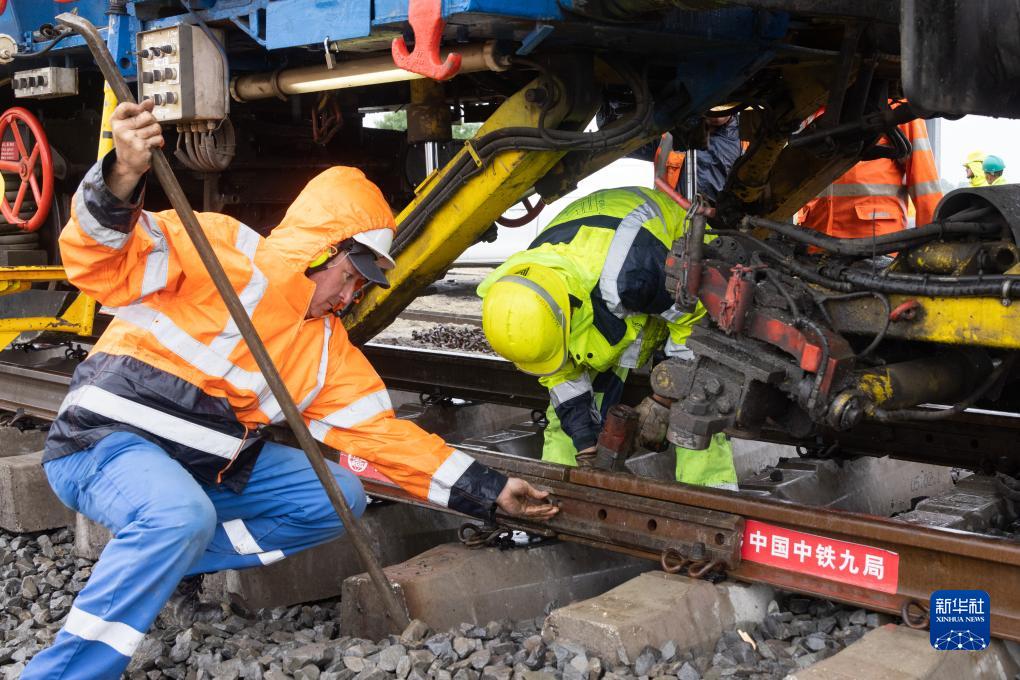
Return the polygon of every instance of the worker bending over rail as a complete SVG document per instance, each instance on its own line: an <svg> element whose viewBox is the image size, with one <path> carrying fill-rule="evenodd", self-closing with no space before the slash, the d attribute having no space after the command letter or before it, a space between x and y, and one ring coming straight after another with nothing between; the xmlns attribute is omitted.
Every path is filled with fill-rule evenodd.
<svg viewBox="0 0 1020 680"><path fill-rule="evenodd" d="M151 151L164 143L150 102L118 105L112 120L115 150L88 172L73 200L72 217L60 236L61 255L71 282L117 312L114 320L77 371L47 439L44 466L51 485L64 504L109 528L113 535L53 644L30 661L22 678L117 678L183 576L267 564L342 535L344 529L303 452L265 440L261 428L284 418L174 210L151 214L141 208ZM489 517L497 506L506 513L544 520L557 511L528 483L487 468L409 422L395 418L385 386L331 311L347 304L367 279L384 286L395 220L379 189L354 168L334 167L311 180L267 239L230 216L208 213L197 216L314 436L328 445L368 460L413 496L475 516ZM355 516L365 511L366 495L357 477L339 465L329 464Z"/></svg>
<svg viewBox="0 0 1020 680"><path fill-rule="evenodd" d="M705 314L700 306L690 315L676 308L665 286L665 261L673 242L685 233L686 211L659 191L633 187L598 191L570 204L538 236L528 249L511 257L477 287L483 299L483 329L493 349L524 371L538 376L551 393L542 459L566 465L592 464L603 419L611 406L619 403L628 371L647 363L655 351L663 348L668 356L682 356L689 352L684 345L693 324ZM736 478L729 441L719 433L705 452L676 447L676 479L686 483L736 489ZM664 445L670 407L663 397L649 396L639 406L641 443L655 450Z"/></svg>

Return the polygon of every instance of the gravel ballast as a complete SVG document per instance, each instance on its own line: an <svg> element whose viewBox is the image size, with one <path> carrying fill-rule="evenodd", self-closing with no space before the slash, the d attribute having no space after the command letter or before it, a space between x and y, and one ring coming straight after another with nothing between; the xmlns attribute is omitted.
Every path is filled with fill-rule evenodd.
<svg viewBox="0 0 1020 680"><path fill-rule="evenodd" d="M338 636L339 602L334 600L257 612L254 617L243 617L225 605L205 607L200 620L184 629L159 620L134 655L126 677L134 679L229 680L244 678L326 680L615 680L670 678L692 680L731 677L774 679L830 656L884 621L882 616L805 597L784 595L771 604L763 626L725 632L712 654L677 653L679 642L667 642L660 648L646 647L631 666L596 657L574 642L555 638L542 628L543 618L514 622L489 622L485 627L467 623L449 631L432 631L416 620L402 635L373 640ZM0 678L17 678L30 658L50 643L91 572L92 561L72 556L73 534L71 528L32 536L0 533Z"/></svg>

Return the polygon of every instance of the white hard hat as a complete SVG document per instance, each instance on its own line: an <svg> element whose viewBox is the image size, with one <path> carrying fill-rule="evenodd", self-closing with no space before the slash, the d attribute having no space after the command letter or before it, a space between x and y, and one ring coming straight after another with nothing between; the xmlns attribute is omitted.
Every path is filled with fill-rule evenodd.
<svg viewBox="0 0 1020 680"><path fill-rule="evenodd" d="M379 266L383 269L391 269L395 266L395 262L390 255L389 252L393 239L393 230L386 228L380 228L354 234L351 238L357 242L362 244L372 250L382 261Z"/></svg>

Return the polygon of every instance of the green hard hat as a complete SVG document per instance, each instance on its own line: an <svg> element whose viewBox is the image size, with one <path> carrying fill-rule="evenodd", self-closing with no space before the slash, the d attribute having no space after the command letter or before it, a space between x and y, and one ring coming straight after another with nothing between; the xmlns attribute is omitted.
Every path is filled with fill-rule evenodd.
<svg viewBox="0 0 1020 680"><path fill-rule="evenodd" d="M1005 163L1000 157L993 155L988 155L983 162L983 170L987 173L999 173L1004 171L1005 167Z"/></svg>

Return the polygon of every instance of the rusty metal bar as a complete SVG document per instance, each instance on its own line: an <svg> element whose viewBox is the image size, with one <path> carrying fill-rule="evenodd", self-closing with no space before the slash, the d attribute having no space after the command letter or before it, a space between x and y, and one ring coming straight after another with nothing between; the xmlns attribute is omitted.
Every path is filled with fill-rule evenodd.
<svg viewBox="0 0 1020 680"><path fill-rule="evenodd" d="M1020 418L1015 414L967 411L942 421L880 424L864 422L848 432L827 432L820 442L826 445L839 444L841 454L883 456L988 472L1020 465L1020 450L1014 445L1020 434ZM534 378L518 371L508 362L496 357L369 343L361 348L389 388L417 392L425 392L498 404L544 410L548 403L548 393ZM7 362L0 361L0 408L16 409L22 407L32 415L52 419L65 395L72 367L27 367L16 363L22 355L6 352ZM796 446L805 442L775 429L757 432L727 431L731 436ZM624 389L624 403L638 403L647 393L647 376L630 375ZM107 317L100 314L96 332L105 327Z"/></svg>
<svg viewBox="0 0 1020 680"><path fill-rule="evenodd" d="M993 636L1020 642L1020 544L1009 540L954 531L933 529L887 519L801 505L729 492L577 468L568 468L523 458L472 450L472 455L485 464L551 490L562 511L551 521L539 524L499 517L505 526L593 546L659 561L666 547L684 549L703 541L709 558L720 559L731 577L898 615L910 603L927 602L932 591L944 588L976 588L988 591L992 603L991 622ZM892 551L899 555L898 591L893 594L738 559L744 520L757 520L824 537ZM372 496L407 501L405 492L366 480L365 487Z"/></svg>
<svg viewBox="0 0 1020 680"><path fill-rule="evenodd" d="M822 512L815 508L699 487L577 469L570 472L569 482L587 487L616 491L772 523L796 530L885 549L900 555L899 587L895 596L745 561L729 574L744 580L770 583L779 587L852 603L897 614L906 600L927 601L932 591L948 587L971 587L987 591L992 601L992 632L998 637L1020 641L1020 544L1006 539L927 528L888 519L830 510Z"/></svg>

